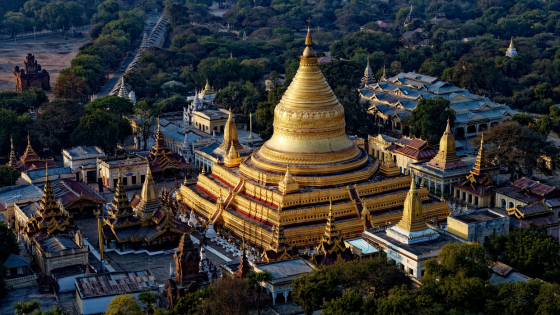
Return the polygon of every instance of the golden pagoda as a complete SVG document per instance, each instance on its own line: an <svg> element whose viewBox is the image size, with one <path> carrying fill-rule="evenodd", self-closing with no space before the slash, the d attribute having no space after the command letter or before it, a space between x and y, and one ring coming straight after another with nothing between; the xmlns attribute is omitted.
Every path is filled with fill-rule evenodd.
<svg viewBox="0 0 560 315"><path fill-rule="evenodd" d="M402 175L398 167L395 163L391 154L385 154L385 160L383 164L380 168L380 172L383 176L388 177L394 177Z"/></svg>
<svg viewBox="0 0 560 315"><path fill-rule="evenodd" d="M431 160L427 164L427 165L441 170L445 170L461 168L466 166L466 162L465 164L456 153L456 148L455 139L451 131L450 124L448 118L446 129L443 135L440 140L439 150L437 155Z"/></svg>
<svg viewBox="0 0 560 315"><path fill-rule="evenodd" d="M229 111L229 115L224 128L224 138L222 142L219 147L221 149L227 154L230 150L230 147L233 145L237 151L245 151L242 146L239 142L238 137L237 127L234 119L232 116L232 112L230 107Z"/></svg>
<svg viewBox="0 0 560 315"><path fill-rule="evenodd" d="M321 73L312 46L311 34L308 30L305 49L297 73L274 111L274 131L270 140L247 156L240 155L239 166L230 167L225 163L214 163L211 172L199 174L196 185L181 185L176 195L187 208L193 210L198 216L209 219L216 229L227 228L238 239L243 238L253 246L266 250L270 244L277 244L278 231L282 231L286 245L299 248L320 245L329 214L338 222L337 231L341 237L350 238L359 236L370 225L370 214L388 212L388 218L397 222L400 218L400 213L393 210L403 204L410 182L408 177L401 176L389 179L378 175L380 161L369 155L348 138L345 131L344 109ZM231 153L230 146L239 152L235 139L236 133L234 121L230 117L222 145L225 152ZM428 198L427 189L422 189L422 196ZM367 208L361 201L367 199ZM443 212L447 213L447 205Z"/></svg>
<svg viewBox="0 0 560 315"><path fill-rule="evenodd" d="M208 79L206 79L206 84L204 90L201 91L202 99L211 101L214 99L216 92L211 88L209 84Z"/></svg>
<svg viewBox="0 0 560 315"><path fill-rule="evenodd" d="M387 230L387 234L393 238L403 243L410 244L424 241L434 239L438 237L438 233L431 229L426 225L424 215L422 209L422 202L417 190L414 176L412 176L411 186L404 203L404 208L402 217L397 225Z"/></svg>

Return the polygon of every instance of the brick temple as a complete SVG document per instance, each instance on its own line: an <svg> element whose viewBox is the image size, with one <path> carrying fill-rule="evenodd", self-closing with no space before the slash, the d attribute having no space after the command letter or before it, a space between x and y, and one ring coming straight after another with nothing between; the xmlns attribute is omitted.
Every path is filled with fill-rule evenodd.
<svg viewBox="0 0 560 315"><path fill-rule="evenodd" d="M25 60L23 69L20 69L19 66L15 66L13 71L15 82L15 87L17 92L21 92L25 90L29 87L35 87L40 88L44 90L50 90L50 75L46 70L41 68L41 65L37 63L33 54L28 53Z"/></svg>

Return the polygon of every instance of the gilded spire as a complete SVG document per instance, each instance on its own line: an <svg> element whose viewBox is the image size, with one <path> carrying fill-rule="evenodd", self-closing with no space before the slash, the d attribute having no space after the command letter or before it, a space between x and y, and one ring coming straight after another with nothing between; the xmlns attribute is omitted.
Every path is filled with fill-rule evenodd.
<svg viewBox="0 0 560 315"><path fill-rule="evenodd" d="M158 130L156 131L161 132L160 118L158 115Z"/></svg>
<svg viewBox="0 0 560 315"><path fill-rule="evenodd" d="M11 149L12 150L14 150L13 141L13 137L10 137Z"/></svg>
<svg viewBox="0 0 560 315"><path fill-rule="evenodd" d="M52 187L49 179L48 170L48 166L47 164L46 171L46 179L44 187L44 190L42 198L40 202L41 209L45 210L51 210L58 209L58 205L57 205Z"/></svg>
<svg viewBox="0 0 560 315"><path fill-rule="evenodd" d="M203 165L201 172L202 175L206 174L206 172L205 165Z"/></svg>
<svg viewBox="0 0 560 315"><path fill-rule="evenodd" d="M235 145L239 151L242 147L238 142L238 136L237 127L235 123L235 119L233 117L232 110L230 106L229 111L228 118L225 125L224 130L224 138L222 142L219 147L227 153L228 153L230 149L230 145Z"/></svg>
<svg viewBox="0 0 560 315"><path fill-rule="evenodd" d="M484 148L483 133L481 136L481 140L479 152L478 152L475 164L472 171L470 172L477 174L477 175L481 175L487 168L484 166L483 165L483 154L484 156L483 149Z"/></svg>
<svg viewBox="0 0 560 315"><path fill-rule="evenodd" d="M310 18L307 20L308 24L308 31L306 36L305 45L308 46L313 46L312 39L310 32L310 24L311 20Z"/></svg>
<svg viewBox="0 0 560 315"><path fill-rule="evenodd" d="M332 199L329 199L329 212L327 218L327 220L326 229L322 240L332 243L334 239L338 237L339 235L337 229L336 230L335 218L333 214L332 207Z"/></svg>
<svg viewBox="0 0 560 315"><path fill-rule="evenodd" d="M207 77L206 82L205 90L209 91L210 90L211 90L208 80L208 79Z"/></svg>
<svg viewBox="0 0 560 315"><path fill-rule="evenodd" d="M456 142L450 127L450 122L448 117L446 129L443 135L440 140L439 151L437 155L431 160L426 165L439 169L445 170L450 169L454 169L467 166L459 157L456 153Z"/></svg>
<svg viewBox="0 0 560 315"><path fill-rule="evenodd" d="M402 219L400 221L396 226L409 233L412 232L416 232L425 230L430 228L424 222L422 207L422 202L420 197L418 194L414 177L412 174L412 177L410 189L404 202L404 207Z"/></svg>
<svg viewBox="0 0 560 315"><path fill-rule="evenodd" d="M159 193L158 188L153 179L151 170L148 164L147 169L147 171L145 181L144 181L141 193L141 198L145 201L155 200L159 198Z"/></svg>
<svg viewBox="0 0 560 315"><path fill-rule="evenodd" d="M513 41L513 37L511 37L510 46L509 44L509 49L513 49L514 48Z"/></svg>
<svg viewBox="0 0 560 315"><path fill-rule="evenodd" d="M131 207L124 187L123 178L121 170L121 167L119 166L118 180L116 188L114 197L112 203L111 203L114 208L118 210L125 209L127 209Z"/></svg>

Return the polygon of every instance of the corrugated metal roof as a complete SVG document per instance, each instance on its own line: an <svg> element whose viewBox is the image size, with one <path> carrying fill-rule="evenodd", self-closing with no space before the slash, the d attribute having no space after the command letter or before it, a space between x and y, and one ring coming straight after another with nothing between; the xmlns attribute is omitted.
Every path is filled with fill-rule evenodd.
<svg viewBox="0 0 560 315"><path fill-rule="evenodd" d="M59 236L51 236L47 238L40 241L39 242L40 247L47 253L55 253L73 249L79 249L80 247L71 238L66 236L61 235Z"/></svg>
<svg viewBox="0 0 560 315"><path fill-rule="evenodd" d="M49 171L49 176L54 176L66 174L73 174L73 172L70 167L58 167L54 168L49 168L48 173ZM26 173L31 180L34 180L39 178L46 177L46 167L41 169L30 170L26 172Z"/></svg>
<svg viewBox="0 0 560 315"><path fill-rule="evenodd" d="M77 278L75 281L79 294L82 299L102 296L106 296L150 290L159 290L159 285L150 270L144 270L142 271L134 271L116 272Z"/></svg>

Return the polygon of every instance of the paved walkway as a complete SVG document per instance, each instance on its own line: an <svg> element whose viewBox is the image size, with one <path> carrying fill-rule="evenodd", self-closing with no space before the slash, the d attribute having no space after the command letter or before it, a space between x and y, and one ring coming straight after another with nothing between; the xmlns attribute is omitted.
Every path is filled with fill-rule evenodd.
<svg viewBox="0 0 560 315"><path fill-rule="evenodd" d="M135 55L135 51L140 47L141 41L141 37L136 43L134 48L134 52L131 52L130 56L126 57L121 64L117 70L112 72L108 75L108 80L104 86L101 89L99 93L97 93L98 98L108 95L115 86L120 79L124 72L120 72L120 67L124 66L125 70L134 59ZM152 21L155 24L161 15L155 15L151 14L146 16L146 22L148 30L148 34L151 32L155 25L151 25Z"/></svg>

